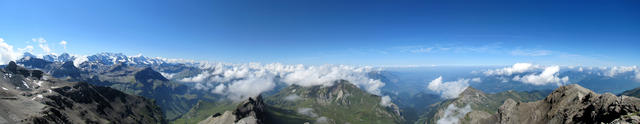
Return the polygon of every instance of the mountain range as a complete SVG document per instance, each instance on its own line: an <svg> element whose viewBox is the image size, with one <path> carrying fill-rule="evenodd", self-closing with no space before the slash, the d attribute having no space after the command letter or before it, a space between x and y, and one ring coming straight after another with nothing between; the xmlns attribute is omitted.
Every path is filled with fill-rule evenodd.
<svg viewBox="0 0 640 124"><path fill-rule="evenodd" d="M400 91L408 86L400 84L394 74L384 71L371 72L366 76L386 83L380 94L372 94L360 86L346 80L331 81L330 85L302 86L294 84L288 85L279 82L274 90L238 101L228 99L223 95L206 90L200 90L192 83L183 82L178 79L198 76L201 72L214 70L201 68L196 64L188 62L175 62L168 59L137 56L132 57L117 53L103 53L82 57L72 56L66 53L59 55L46 55L40 58L27 53L24 57L3 67L2 98L0 109L6 110L9 114L0 114L0 122L13 123L139 123L338 123L385 123L519 123L523 122L538 123L607 123L615 122L627 123L639 123L640 103L636 97L640 96L639 88L626 91L617 96L609 93L599 94L576 84L561 86L554 90L514 91L514 90L486 93L473 87L468 87L455 98L448 99L432 93L413 90L409 93Z"/></svg>
<svg viewBox="0 0 640 124"><path fill-rule="evenodd" d="M93 85L81 82L69 82L50 77L39 70L29 70L16 65L14 62L10 62L5 68L0 70L0 74L4 77L0 81L1 90L0 91L0 109L2 109L2 113L0 113L0 123L163 123L165 120L159 107L151 100L138 96L130 95L111 88L98 86Z"/></svg>

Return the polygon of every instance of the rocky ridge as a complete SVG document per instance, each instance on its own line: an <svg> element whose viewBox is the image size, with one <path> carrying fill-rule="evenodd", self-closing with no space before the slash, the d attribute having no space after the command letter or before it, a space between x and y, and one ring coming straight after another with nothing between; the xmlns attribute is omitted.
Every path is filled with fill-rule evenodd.
<svg viewBox="0 0 640 124"><path fill-rule="evenodd" d="M618 96L609 93L601 94L597 94L592 91L575 84L564 86L558 88L543 100L527 103L517 102L513 100L508 100L501 106L497 115L497 122L503 124L526 123L598 123L625 122L634 123L634 117L637 124L637 114L640 110L640 99L634 97L624 96Z"/></svg>
<svg viewBox="0 0 640 124"><path fill-rule="evenodd" d="M152 101L138 96L132 96L111 88L96 86L80 82L69 82L50 77L41 71L35 70L29 70L19 66L14 62L10 62L4 69L0 69L1 78L0 79L0 110L4 111L0 115L0 123L163 123L164 119L160 110Z"/></svg>

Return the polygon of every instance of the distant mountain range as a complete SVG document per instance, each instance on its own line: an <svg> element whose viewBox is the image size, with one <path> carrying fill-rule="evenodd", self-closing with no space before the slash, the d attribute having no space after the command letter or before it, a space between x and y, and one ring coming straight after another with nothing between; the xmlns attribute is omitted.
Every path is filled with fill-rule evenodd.
<svg viewBox="0 0 640 124"><path fill-rule="evenodd" d="M71 81L81 81L100 86L107 86L130 94L143 96L155 100L162 109L167 119L171 120L176 118L187 112L198 100L214 98L213 96L203 97L210 94L203 91L194 90L182 84L168 80L160 73L152 68L159 68L159 70L173 71L179 73L179 71L192 69L194 68L181 64L169 64L159 59L154 59L142 56L128 57L122 54L106 53L101 53L96 55L88 56L88 60L83 62L77 68L73 62L74 57L68 57L68 54L63 54L59 56L51 55L44 56L47 58L52 58L53 61L27 56L17 61L17 63L34 69L38 69L42 70L56 78L65 79Z"/></svg>

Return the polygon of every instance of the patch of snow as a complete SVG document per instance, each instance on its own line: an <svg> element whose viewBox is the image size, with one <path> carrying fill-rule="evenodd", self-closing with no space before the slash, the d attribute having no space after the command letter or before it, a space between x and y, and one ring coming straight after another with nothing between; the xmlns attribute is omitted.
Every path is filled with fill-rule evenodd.
<svg viewBox="0 0 640 124"><path fill-rule="evenodd" d="M30 88L28 84L23 80L23 82L22 80L23 84L26 88Z"/></svg>
<svg viewBox="0 0 640 124"><path fill-rule="evenodd" d="M7 88L3 87L1 88L4 90L9 90Z"/></svg>
<svg viewBox="0 0 640 124"><path fill-rule="evenodd" d="M41 84L45 82L43 81L35 81L33 82L39 86L43 85Z"/></svg>

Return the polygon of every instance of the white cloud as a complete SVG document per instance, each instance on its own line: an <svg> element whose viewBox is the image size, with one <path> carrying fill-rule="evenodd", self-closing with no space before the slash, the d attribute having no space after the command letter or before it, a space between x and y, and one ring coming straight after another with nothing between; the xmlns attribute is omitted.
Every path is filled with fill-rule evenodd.
<svg viewBox="0 0 640 124"><path fill-rule="evenodd" d="M380 105L381 104L383 106L387 107L391 106L392 102L391 103L391 98L388 96L385 96L381 97Z"/></svg>
<svg viewBox="0 0 640 124"><path fill-rule="evenodd" d="M475 77L477 78L473 78L472 77L471 82L481 82L481 78Z"/></svg>
<svg viewBox="0 0 640 124"><path fill-rule="evenodd" d="M411 50L412 53L427 53L431 52L433 48L419 48Z"/></svg>
<svg viewBox="0 0 640 124"><path fill-rule="evenodd" d="M330 119L328 118L323 116L318 118L317 118L315 122L317 124L329 124L330 122L329 123Z"/></svg>
<svg viewBox="0 0 640 124"><path fill-rule="evenodd" d="M80 64L86 61L88 61L88 59L86 55L72 55L70 56L74 56L75 59L73 60L74 66L79 67Z"/></svg>
<svg viewBox="0 0 640 124"><path fill-rule="evenodd" d="M205 79L210 77L211 75L212 74L207 71L205 71L193 77L186 78L180 79L180 81L185 82L205 82Z"/></svg>
<svg viewBox="0 0 640 124"><path fill-rule="evenodd" d="M442 75L429 83L427 88L433 91L437 92L441 94L441 97L449 99L451 98L455 98L466 89L469 85L470 80L468 79L461 79L454 81L445 82L443 83L442 79Z"/></svg>
<svg viewBox="0 0 640 124"><path fill-rule="evenodd" d="M511 55L518 56L543 56L550 55L552 52L548 50L529 50L531 49L527 50L517 49L512 51L511 50Z"/></svg>
<svg viewBox="0 0 640 124"><path fill-rule="evenodd" d="M640 71L636 71L635 74L635 80L639 82L640 82Z"/></svg>
<svg viewBox="0 0 640 124"><path fill-rule="evenodd" d="M284 98L285 100L290 101L296 101L301 99L301 97L295 94L291 94L293 95L289 95Z"/></svg>
<svg viewBox="0 0 640 124"><path fill-rule="evenodd" d="M605 76L612 77L616 76L616 75L624 73L631 72L638 70L637 66L615 66L610 69L609 70L609 71L605 73Z"/></svg>
<svg viewBox="0 0 640 124"><path fill-rule="evenodd" d="M513 74L521 73L529 71L540 67L538 65L534 65L530 63L517 63L512 66L513 67L508 67L500 69L490 70L485 71L484 74L488 76L495 75L502 75L509 76Z"/></svg>
<svg viewBox="0 0 640 124"><path fill-rule="evenodd" d="M613 67L602 67L598 68L602 72L597 72L598 74L602 73L603 75L608 77L613 78L621 74L629 73L629 74L633 73L632 75L633 79L639 82L640 82L640 68L639 68L636 66L615 66Z"/></svg>
<svg viewBox="0 0 640 124"><path fill-rule="evenodd" d="M246 99L246 98L256 96L263 92L268 91L274 88L275 84L272 77L268 77L264 78L251 78L244 80L237 81L231 84L226 88L227 96L229 98L232 100L239 101Z"/></svg>
<svg viewBox="0 0 640 124"><path fill-rule="evenodd" d="M168 79L172 79L173 77L174 75L175 77L176 73L168 73L160 72L162 76L163 76Z"/></svg>
<svg viewBox="0 0 640 124"><path fill-rule="evenodd" d="M437 124L457 124L461 123L458 121L465 116L468 113L472 111L470 105L466 105L465 107L459 108L457 107L453 104L449 104L447 108L445 109L443 117L437 120Z"/></svg>
<svg viewBox="0 0 640 124"><path fill-rule="evenodd" d="M297 111L297 113L307 116L315 118L318 117L318 114L315 113L312 108L298 108Z"/></svg>
<svg viewBox="0 0 640 124"><path fill-rule="evenodd" d="M551 66L546 68L545 68L543 72L537 75L535 74L531 74L520 77L521 76L516 76L512 79L515 81L520 81L524 83L527 83L537 85L544 85L554 83L560 86L564 84L568 83L569 79L568 76L562 77L563 78L558 77L559 73L559 66Z"/></svg>
<svg viewBox="0 0 640 124"><path fill-rule="evenodd" d="M479 45L470 45L468 46L452 44L443 45L439 44L432 45L428 47L422 45L404 46L400 46L392 47L392 49L396 49L400 52L407 53L405 52L414 53L436 53L441 52L462 53L493 53L497 52L501 48L500 43L491 43L493 44Z"/></svg>
<svg viewBox="0 0 640 124"><path fill-rule="evenodd" d="M324 116L320 116L319 114L315 113L313 109L311 108L299 108L295 111L298 113L302 115L308 116L309 117L316 118L315 124L328 124L331 119Z"/></svg>
<svg viewBox="0 0 640 124"><path fill-rule="evenodd" d="M226 86L223 84L219 84L219 85L215 87L212 91L212 93L223 94L225 89L226 89Z"/></svg>
<svg viewBox="0 0 640 124"><path fill-rule="evenodd" d="M13 46L10 45L4 42L4 39L0 38L0 64L6 64L10 61L12 61L18 59L19 56L20 58L21 53L19 52L14 51Z"/></svg>
<svg viewBox="0 0 640 124"><path fill-rule="evenodd" d="M34 47L30 45L28 45L24 48L18 48L18 51L23 52L21 53L28 52L30 53L33 52Z"/></svg>
<svg viewBox="0 0 640 124"><path fill-rule="evenodd" d="M67 41L63 40L58 44L62 45L65 50L66 50Z"/></svg>
<svg viewBox="0 0 640 124"><path fill-rule="evenodd" d="M186 82L191 82L198 83L195 88L205 90L211 90L219 85L212 84L223 84L227 86L224 89L224 94L233 99L240 99L237 97L248 97L252 95L256 95L262 92L270 90L275 86L275 82L282 82L291 85L297 85L306 87L313 86L331 86L337 80L344 79L368 92L376 95L380 95L380 88L385 84L379 80L372 79L367 76L369 72L376 71L371 67L359 67L340 65L307 66L301 65L285 65L277 63L271 64L266 64L250 63L246 64L208 63L202 63L199 67L205 70L201 73L193 77L179 79L179 81ZM240 85L239 83L246 84L247 88L236 88L244 85Z"/></svg>
<svg viewBox="0 0 640 124"><path fill-rule="evenodd" d="M49 48L48 44L46 43L47 41L43 38L32 38L32 41L38 43L38 45L43 51L44 52L48 54L50 54L52 50L53 49Z"/></svg>

